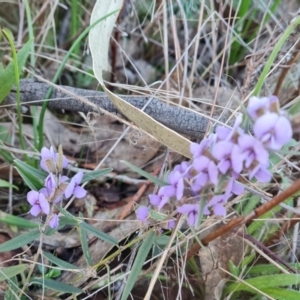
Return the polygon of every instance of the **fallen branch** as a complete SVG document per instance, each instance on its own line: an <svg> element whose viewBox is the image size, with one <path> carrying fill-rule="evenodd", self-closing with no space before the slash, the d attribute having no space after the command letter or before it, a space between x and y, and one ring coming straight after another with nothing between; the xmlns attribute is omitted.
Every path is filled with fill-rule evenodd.
<svg viewBox="0 0 300 300"><path fill-rule="evenodd" d="M183 134L196 138L203 138L209 120L197 113L183 107L179 107L161 101L154 97L145 110L146 113L157 121L177 132ZM52 93L51 98L48 103L48 107L54 109L61 109L87 113L96 110L94 105L109 112L112 113L119 113L106 94L102 92L82 89L65 86L56 86ZM50 87L47 83L25 79L20 81L21 99L22 104L33 106L42 106L47 92ZM137 108L142 109L151 96L129 96L121 95L120 97ZM13 89L2 105L16 105L16 90ZM80 97L84 97L87 101L83 102L75 97L70 96L67 91ZM88 105L89 100L93 105Z"/></svg>

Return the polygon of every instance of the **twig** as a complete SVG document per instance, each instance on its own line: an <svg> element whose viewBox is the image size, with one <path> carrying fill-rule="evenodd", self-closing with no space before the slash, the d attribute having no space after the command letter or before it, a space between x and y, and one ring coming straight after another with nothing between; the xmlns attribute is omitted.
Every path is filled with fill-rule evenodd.
<svg viewBox="0 0 300 300"><path fill-rule="evenodd" d="M198 113L183 107L180 107L166 103L154 97L151 102L144 111L153 118L176 132L197 138L203 138L208 123L208 119ZM82 89L65 86L56 86L59 88L53 89L52 96L48 103L49 108L81 112L87 113L93 111L99 112L94 105L111 113L119 113L110 100L103 92ZM21 102L23 104L37 106L42 106L47 92L50 87L47 83L30 80L20 80ZM123 99L141 110L150 98L146 96L127 96L120 95ZM16 93L13 89L10 94L5 100L2 105L16 105L15 97ZM88 99L85 103L63 91L64 90ZM90 106L87 102L90 101Z"/></svg>
<svg viewBox="0 0 300 300"><path fill-rule="evenodd" d="M266 203L259 207L249 214L245 216L239 217L231 221L224 226L209 234L204 238L200 241L204 245L208 245L212 241L228 232L234 228L250 222L255 218L257 218L269 211L276 206L287 199L300 190L300 178L290 187L278 195L274 197L271 201ZM188 261L194 254L200 250L201 245L197 243L190 249L187 256Z"/></svg>

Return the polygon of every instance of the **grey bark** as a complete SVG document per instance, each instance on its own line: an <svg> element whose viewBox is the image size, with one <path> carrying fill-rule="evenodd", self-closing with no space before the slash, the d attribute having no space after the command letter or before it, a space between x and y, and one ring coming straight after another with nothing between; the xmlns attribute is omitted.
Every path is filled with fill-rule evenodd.
<svg viewBox="0 0 300 300"><path fill-rule="evenodd" d="M178 107L161 101L155 98L154 97L144 111L146 113L160 123L177 132L183 134L196 138L202 138L206 130L208 119L195 112L189 110L182 107ZM30 105L41 106L43 103L50 85L46 83L32 80L21 80L20 84L21 96L21 103L24 105ZM91 111L96 111L96 109L89 105L64 92L58 88L52 90L51 98L48 102L48 107L54 109L63 109L67 110L87 113ZM98 107L112 113L119 113L106 94L102 92L82 89L65 86L60 86L64 89L79 96L87 99ZM142 96L138 96L118 95L123 99L137 108L142 109L150 97ZM2 104L5 105L9 104L14 105L16 104L16 89L14 88Z"/></svg>

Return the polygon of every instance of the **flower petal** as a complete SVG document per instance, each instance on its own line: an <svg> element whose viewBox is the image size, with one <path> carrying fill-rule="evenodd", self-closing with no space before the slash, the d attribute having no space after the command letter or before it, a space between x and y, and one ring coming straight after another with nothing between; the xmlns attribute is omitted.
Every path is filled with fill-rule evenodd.
<svg viewBox="0 0 300 300"><path fill-rule="evenodd" d="M33 205L29 212L30 214L34 216L38 216L41 211L41 209L40 205L36 204L37 205Z"/></svg>
<svg viewBox="0 0 300 300"><path fill-rule="evenodd" d="M54 229L56 229L59 225L59 218L57 214L53 214L49 222L49 226Z"/></svg>
<svg viewBox="0 0 300 300"><path fill-rule="evenodd" d="M39 198L39 192L35 191L31 191L27 193L27 201L32 205L34 205L38 202Z"/></svg>
<svg viewBox="0 0 300 300"><path fill-rule="evenodd" d="M148 196L150 200L150 203L154 206L158 206L161 200L161 197L158 196L154 194L151 194Z"/></svg>
<svg viewBox="0 0 300 300"><path fill-rule="evenodd" d="M74 193L73 193L75 197L80 199L81 198L85 197L87 193L87 191L83 188L80 186L76 186L74 189Z"/></svg>
<svg viewBox="0 0 300 300"><path fill-rule="evenodd" d="M137 209L136 213L137 219L143 222L144 224L149 214L149 209L145 206L141 206Z"/></svg>
<svg viewBox="0 0 300 300"><path fill-rule="evenodd" d="M78 172L73 178L74 181L76 185L79 185L81 183L83 176L83 172Z"/></svg>
<svg viewBox="0 0 300 300"><path fill-rule="evenodd" d="M39 196L39 204L43 213L48 214L49 214L50 210L50 206L48 201L45 197L44 194L40 193Z"/></svg>
<svg viewBox="0 0 300 300"><path fill-rule="evenodd" d="M71 197L72 193L73 194L75 186L75 182L74 182L73 178L72 178L65 191L65 197L67 198Z"/></svg>

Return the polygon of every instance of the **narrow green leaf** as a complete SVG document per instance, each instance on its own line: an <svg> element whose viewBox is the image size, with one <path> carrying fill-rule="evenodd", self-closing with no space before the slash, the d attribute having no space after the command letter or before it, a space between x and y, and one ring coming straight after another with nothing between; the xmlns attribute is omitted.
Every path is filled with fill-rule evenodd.
<svg viewBox="0 0 300 300"><path fill-rule="evenodd" d="M253 260L256 256L256 255L257 254L253 253L249 255L244 258L241 265L243 267L248 266Z"/></svg>
<svg viewBox="0 0 300 300"><path fill-rule="evenodd" d="M74 221L76 221L75 225L76 224L80 223L79 222L76 218L75 216L74 216L65 209L60 206L57 206L58 210L66 217Z"/></svg>
<svg viewBox="0 0 300 300"><path fill-rule="evenodd" d="M0 154L5 160L7 162L11 164L12 164L14 159L13 155L9 152L5 150L1 149L0 150Z"/></svg>
<svg viewBox="0 0 300 300"><path fill-rule="evenodd" d="M88 182L95 179L103 176L111 172L112 172L113 169L111 168L105 168L107 169L103 169L94 171L87 173L85 173L81 182L82 183Z"/></svg>
<svg viewBox="0 0 300 300"><path fill-rule="evenodd" d="M244 291L255 292L253 288L250 287L252 286L257 289L264 290L271 288L274 288L282 286L286 286L298 284L300 283L300 278L298 274L271 274L273 275L259 276L257 277L244 280L244 282L234 283L229 286L228 289L230 292L237 291Z"/></svg>
<svg viewBox="0 0 300 300"><path fill-rule="evenodd" d="M63 228L66 225L76 226L79 222L77 219L72 218L72 219L68 217L64 216L60 216L59 219L59 229Z"/></svg>
<svg viewBox="0 0 300 300"><path fill-rule="evenodd" d="M78 267L63 260L58 258L52 254L48 252L43 252L43 256L53 263L59 267L63 268L64 269L79 269Z"/></svg>
<svg viewBox="0 0 300 300"><path fill-rule="evenodd" d="M84 291L80 289L64 283L50 279L46 278L33 278L30 282L34 284L37 284L42 285L52 290L55 290L61 292L74 294L81 293Z"/></svg>
<svg viewBox="0 0 300 300"><path fill-rule="evenodd" d="M109 235L98 230L92 226L88 224L85 222L81 222L80 224L79 222L79 227L80 227L86 231L97 237L102 240L114 245L118 245L118 241L114 238Z"/></svg>
<svg viewBox="0 0 300 300"><path fill-rule="evenodd" d="M151 249L156 238L156 235L154 231L151 231L145 239L139 249L136 258L134 262L130 273L129 274L126 285L123 292L121 300L127 300L129 296L134 285L142 269L144 263L150 250Z"/></svg>
<svg viewBox="0 0 300 300"><path fill-rule="evenodd" d="M86 261L88 266L92 266L92 262L91 255L89 249L87 233L80 225L79 227L79 231L80 235L81 245L84 257Z"/></svg>
<svg viewBox="0 0 300 300"><path fill-rule="evenodd" d="M39 226L39 225L26 219L11 215L4 212L0 211L0 222L6 223L7 224L16 226L24 228L35 228Z"/></svg>
<svg viewBox="0 0 300 300"><path fill-rule="evenodd" d="M44 181L47 176L47 173L41 170L39 170L18 159L15 159L14 162L15 167L20 175L28 186L33 190L37 190L41 189L44 185Z"/></svg>
<svg viewBox="0 0 300 300"><path fill-rule="evenodd" d="M263 292L268 295L275 299L280 300L299 300L300 298L300 292L295 290L287 289L275 288L271 288L273 289L262 289L262 293Z"/></svg>
<svg viewBox="0 0 300 300"><path fill-rule="evenodd" d="M36 229L20 235L6 242L5 242L0 245L0 252L5 252L19 248L29 243L38 238L40 234L40 230L38 229Z"/></svg>
<svg viewBox="0 0 300 300"><path fill-rule="evenodd" d="M18 190L18 187L14 185L9 183L8 181L1 179L0 180L0 187L7 188L11 187L17 190Z"/></svg>
<svg viewBox="0 0 300 300"><path fill-rule="evenodd" d="M20 264L18 265L5 268L0 268L0 282L12 277L25 271L27 267L27 265L25 264Z"/></svg>
<svg viewBox="0 0 300 300"><path fill-rule="evenodd" d="M125 164L135 172L146 178L152 182L158 185L159 186L163 186L168 185L168 183L164 181L159 179L148 173L139 168L128 162L123 160L120 161Z"/></svg>
<svg viewBox="0 0 300 300"><path fill-rule="evenodd" d="M8 282L9 288L7 290L4 297L4 300L13 300L11 299L19 300L20 298L18 296L18 281L16 276L12 276Z"/></svg>
<svg viewBox="0 0 300 300"><path fill-rule="evenodd" d="M234 265L234 264L230 259L229 262L229 269L231 273L232 274L237 277L239 276L240 271L238 267Z"/></svg>
<svg viewBox="0 0 300 300"><path fill-rule="evenodd" d="M11 89L15 83L15 70L14 63L12 60L8 65L0 74L0 80L1 84L0 87L0 104L4 99L10 92ZM17 54L18 68L20 71L24 67L31 48L31 43L32 45L33 40L29 40Z"/></svg>

